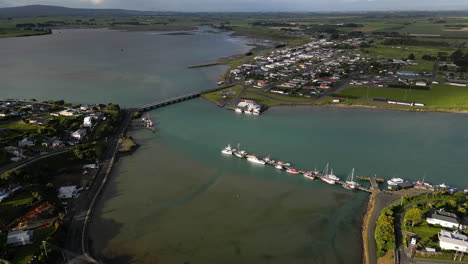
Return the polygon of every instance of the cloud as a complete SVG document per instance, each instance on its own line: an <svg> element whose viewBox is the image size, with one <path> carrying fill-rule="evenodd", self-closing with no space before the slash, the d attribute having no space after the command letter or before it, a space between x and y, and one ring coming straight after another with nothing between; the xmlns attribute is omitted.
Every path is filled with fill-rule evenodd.
<svg viewBox="0 0 468 264"><path fill-rule="evenodd" d="M99 5L103 3L105 1L101 0L90 0L91 3L95 5Z"/></svg>

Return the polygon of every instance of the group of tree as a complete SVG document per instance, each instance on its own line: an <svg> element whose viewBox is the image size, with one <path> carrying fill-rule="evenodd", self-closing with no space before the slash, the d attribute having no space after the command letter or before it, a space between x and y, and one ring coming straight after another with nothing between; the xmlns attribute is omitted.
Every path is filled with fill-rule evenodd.
<svg viewBox="0 0 468 264"><path fill-rule="evenodd" d="M383 257L387 252L387 251L391 250L395 248L395 235L394 222L395 220L393 216L393 211L388 208L382 212L377 221L374 237L376 242L377 249L377 253L378 257Z"/></svg>

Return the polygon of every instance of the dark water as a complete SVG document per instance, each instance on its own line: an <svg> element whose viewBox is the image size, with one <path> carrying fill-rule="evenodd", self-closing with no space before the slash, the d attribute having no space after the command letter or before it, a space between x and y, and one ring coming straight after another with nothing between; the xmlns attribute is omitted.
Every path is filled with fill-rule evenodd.
<svg viewBox="0 0 468 264"><path fill-rule="evenodd" d="M219 149L229 143L234 145L240 142L247 150L261 157L268 155L292 162L300 169L321 169L328 161L339 176L344 177L354 167L359 175L376 175L384 177L401 177L414 180L425 178L429 182L468 186L467 165L468 150L465 146L468 127L465 115L314 107L283 107L270 109L261 116L246 116L222 109L201 99L195 99L149 113L158 123L158 132L154 134L144 130L131 132L141 146L137 152L120 160L114 170L112 178L100 202L91 230L95 255L116 263L361 263L360 220L366 204L367 195L280 172L271 167L251 164L237 158L222 156ZM222 34L201 34L186 36L172 36L135 32L77 30L67 31L49 36L0 40L2 97L64 98L76 102L114 102L129 106L135 106L192 91L213 87L225 67L214 67L189 70L186 66L214 61L217 57L246 52L246 46Z"/></svg>

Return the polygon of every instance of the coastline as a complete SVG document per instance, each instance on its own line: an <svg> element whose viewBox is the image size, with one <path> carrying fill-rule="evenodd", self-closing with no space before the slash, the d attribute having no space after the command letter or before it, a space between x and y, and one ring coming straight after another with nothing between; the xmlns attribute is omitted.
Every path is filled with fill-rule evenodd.
<svg viewBox="0 0 468 264"><path fill-rule="evenodd" d="M369 230L371 227L371 217L374 211L375 207L375 200L376 194L373 192L370 196L368 202L366 212L363 217L362 220L362 233L361 231L362 239L362 246L363 252L362 263L365 264L371 264L370 243L371 243L369 237L371 235L371 231Z"/></svg>

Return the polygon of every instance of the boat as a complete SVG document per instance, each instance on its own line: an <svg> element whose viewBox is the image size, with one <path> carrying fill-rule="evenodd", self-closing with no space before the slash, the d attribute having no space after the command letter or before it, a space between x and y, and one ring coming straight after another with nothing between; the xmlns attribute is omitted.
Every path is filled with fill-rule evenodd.
<svg viewBox="0 0 468 264"><path fill-rule="evenodd" d="M288 168L285 170L289 173L294 174L299 174L299 171L293 168Z"/></svg>
<svg viewBox="0 0 468 264"><path fill-rule="evenodd" d="M464 193L467 194L468 194L468 189L464 189Z"/></svg>
<svg viewBox="0 0 468 264"><path fill-rule="evenodd" d="M340 180L337 176L333 174L333 168L330 173L328 172L329 168L329 164L327 163L323 173L321 174L323 175L320 179L324 182L328 184L336 184L336 182Z"/></svg>
<svg viewBox="0 0 468 264"><path fill-rule="evenodd" d="M280 165L275 165L275 168L279 170L284 170L284 167Z"/></svg>
<svg viewBox="0 0 468 264"><path fill-rule="evenodd" d="M226 148L223 148L221 152L224 154L231 155L233 154L234 150L234 148L233 150L229 144L228 146L224 147Z"/></svg>
<svg viewBox="0 0 468 264"><path fill-rule="evenodd" d="M243 113L243 110L239 108L237 108L236 107L235 112L239 113Z"/></svg>
<svg viewBox="0 0 468 264"><path fill-rule="evenodd" d="M291 164L290 163L286 163L282 161L278 161L277 164L285 167L291 166Z"/></svg>
<svg viewBox="0 0 468 264"><path fill-rule="evenodd" d="M275 161L271 159L270 158L269 156L262 159L268 164L275 164Z"/></svg>
<svg viewBox="0 0 468 264"><path fill-rule="evenodd" d="M256 116L260 115L260 112L256 111L253 111L253 115L258 115Z"/></svg>
<svg viewBox="0 0 468 264"><path fill-rule="evenodd" d="M355 182L354 178L354 174L355 170L354 167L351 172L348 176L344 185L342 186L347 189L354 190L360 185L359 183Z"/></svg>
<svg viewBox="0 0 468 264"><path fill-rule="evenodd" d="M395 186L404 182L405 181L401 178L393 178L389 180L388 179L387 184L391 186Z"/></svg>
<svg viewBox="0 0 468 264"><path fill-rule="evenodd" d="M238 144L237 149L238 150L233 151L233 154L238 157L241 158L245 158L247 154L246 151L240 150L240 144Z"/></svg>
<svg viewBox="0 0 468 264"><path fill-rule="evenodd" d="M303 174L305 178L312 179L313 181L316 177L316 175L312 172L304 172Z"/></svg>
<svg viewBox="0 0 468 264"><path fill-rule="evenodd" d="M256 156L252 155L247 155L246 158L247 156L247 160L253 163L264 165L266 164L266 162L257 158Z"/></svg>
<svg viewBox="0 0 468 264"><path fill-rule="evenodd" d="M443 189L446 189L451 188L449 186L444 183L441 184L436 186Z"/></svg>

